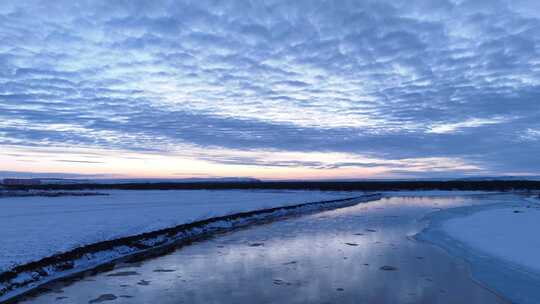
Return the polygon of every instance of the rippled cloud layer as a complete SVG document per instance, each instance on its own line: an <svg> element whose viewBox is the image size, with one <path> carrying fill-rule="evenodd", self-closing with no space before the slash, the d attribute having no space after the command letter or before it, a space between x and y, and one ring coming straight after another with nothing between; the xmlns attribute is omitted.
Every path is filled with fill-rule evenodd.
<svg viewBox="0 0 540 304"><path fill-rule="evenodd" d="M5 1L0 2L0 144L7 170L32 169L27 160L40 161L29 156L36 148L50 157L44 157L39 171L63 164L65 170L87 171L103 163L109 168L122 157L111 158L111 150L153 158L165 157L177 165L165 174L234 173L235 168L250 168L242 173L272 177L272 170L292 169L293 176L333 176L427 176L477 174L536 174L540 172L540 7L531 1L427 1ZM85 159L87 151L101 151L97 161ZM67 158L53 154L66 148L76 150ZM102 173L126 173L124 167ZM137 162L130 168L144 168L145 162Z"/></svg>

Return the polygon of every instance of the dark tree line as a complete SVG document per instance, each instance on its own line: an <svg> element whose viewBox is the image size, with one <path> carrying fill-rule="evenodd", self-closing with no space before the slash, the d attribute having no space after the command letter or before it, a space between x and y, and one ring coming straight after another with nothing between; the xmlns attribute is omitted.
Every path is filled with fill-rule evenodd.
<svg viewBox="0 0 540 304"><path fill-rule="evenodd" d="M513 180L509 181L499 180L487 180L485 181L353 181L355 182L337 181L328 182L318 181L270 182L223 182L193 183L132 183L110 184L51 184L16 186L7 186L8 189L27 190L31 189L50 190L103 190L107 189L130 190L198 190L255 189L280 190L292 190L355 191L378 191L401 190L473 190L496 191L527 190L540 190L540 181L522 180Z"/></svg>

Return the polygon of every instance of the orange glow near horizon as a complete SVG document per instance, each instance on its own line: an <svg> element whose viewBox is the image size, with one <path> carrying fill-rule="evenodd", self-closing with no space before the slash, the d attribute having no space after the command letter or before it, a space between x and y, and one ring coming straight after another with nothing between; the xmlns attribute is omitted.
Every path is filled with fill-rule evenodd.
<svg viewBox="0 0 540 304"><path fill-rule="evenodd" d="M5 155L0 155L0 162L7 165L2 166L2 171L10 171L40 173L78 174L92 176L101 176L107 178L177 178L204 177L251 177L263 179L307 179L369 177L382 171L373 168L365 169L352 168L332 169L321 169L297 167L284 167L218 164L205 161L169 156L154 156L150 157L138 155L137 157L119 158L108 156L102 157L94 161L82 162L68 162L51 159L51 155L44 154L29 163L26 159L19 160Z"/></svg>
<svg viewBox="0 0 540 304"><path fill-rule="evenodd" d="M79 174L81 178L137 178L248 177L270 180L297 179L311 180L320 179L386 178L391 176L392 169L406 164L411 172L429 170L430 166L446 164L449 168L476 169L474 167L452 159L429 159L383 160L342 153L321 153L266 151L238 151L224 150L212 151L204 150L205 159L197 159L197 154L204 152L195 148L187 156L165 153L146 153L123 151L75 148L42 148L9 146L4 148L0 155L1 171L37 173L41 176L46 173L65 174ZM230 164L225 161L236 157L258 160L253 163L240 163ZM361 165L355 166L343 166L338 164L355 162ZM216 161L207 156L214 154Z"/></svg>

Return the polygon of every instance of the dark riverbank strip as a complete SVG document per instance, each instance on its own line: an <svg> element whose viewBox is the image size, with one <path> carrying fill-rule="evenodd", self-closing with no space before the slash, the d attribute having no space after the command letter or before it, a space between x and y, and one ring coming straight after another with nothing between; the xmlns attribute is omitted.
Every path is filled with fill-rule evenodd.
<svg viewBox="0 0 540 304"><path fill-rule="evenodd" d="M5 186L9 189L27 190L31 189L50 190L102 190L106 189L129 190L217 190L240 189L285 190L310 190L333 191L365 191L432 190L491 191L536 190L540 190L540 181L532 180L484 180L480 181L456 180L454 181L288 181L272 182L264 181L242 182L192 182L188 183L170 182L147 182L125 183L110 183L106 184L94 183L61 184L21 185Z"/></svg>

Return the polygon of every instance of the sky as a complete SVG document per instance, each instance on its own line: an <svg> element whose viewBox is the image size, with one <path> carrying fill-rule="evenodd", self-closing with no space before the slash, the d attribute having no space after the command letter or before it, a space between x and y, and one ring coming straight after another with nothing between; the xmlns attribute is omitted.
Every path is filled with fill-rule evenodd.
<svg viewBox="0 0 540 304"><path fill-rule="evenodd" d="M265 179L426 178L496 175L540 175L540 2L525 0L427 0L327 1L311 0L195 1L1 0L0 9L0 176L15 176L168 178L246 176Z"/></svg>

